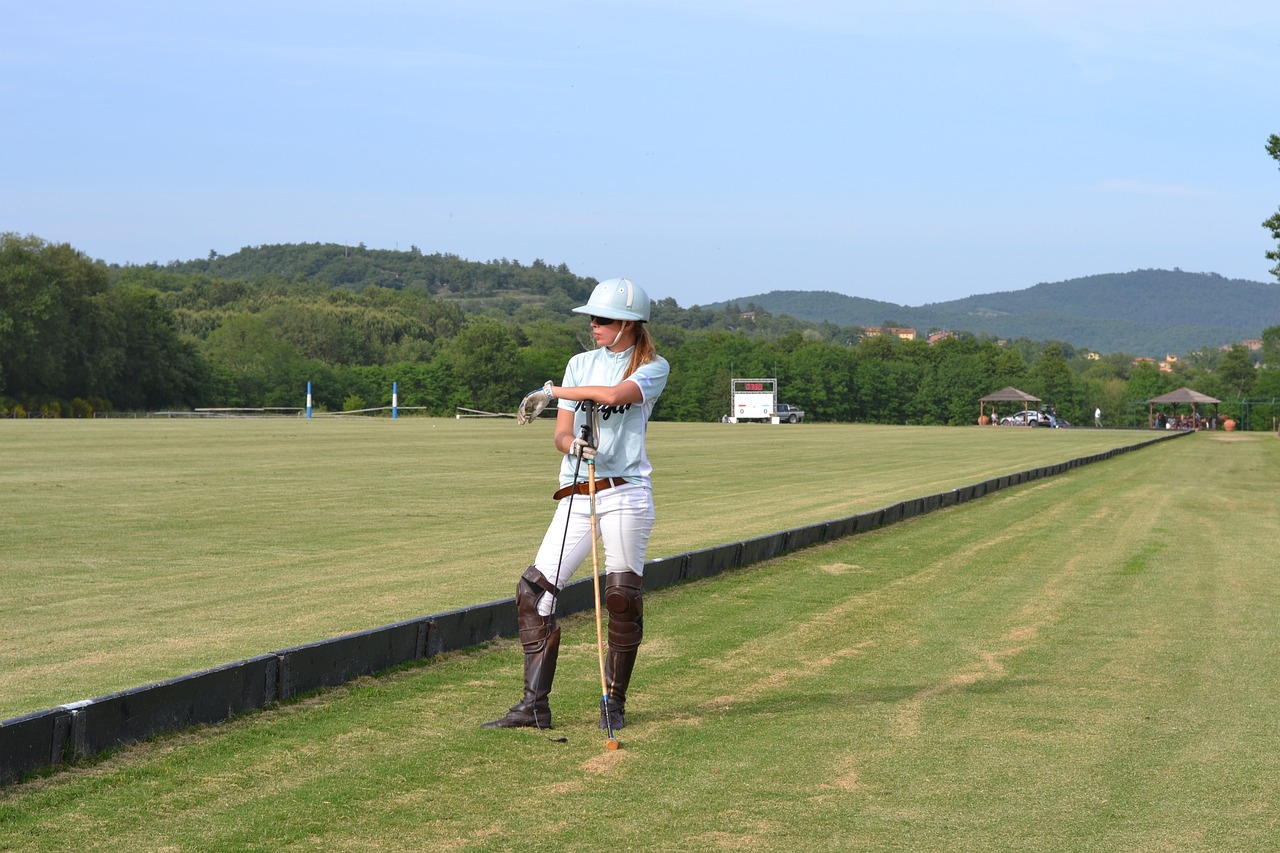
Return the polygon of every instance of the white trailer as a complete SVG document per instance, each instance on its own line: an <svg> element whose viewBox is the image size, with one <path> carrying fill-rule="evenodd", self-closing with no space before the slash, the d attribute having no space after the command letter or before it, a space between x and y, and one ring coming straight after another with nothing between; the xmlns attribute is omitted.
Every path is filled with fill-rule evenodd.
<svg viewBox="0 0 1280 853"><path fill-rule="evenodd" d="M776 422L775 416L777 397L777 383L775 378L733 378L731 382L731 411L728 419L728 423L753 422Z"/></svg>

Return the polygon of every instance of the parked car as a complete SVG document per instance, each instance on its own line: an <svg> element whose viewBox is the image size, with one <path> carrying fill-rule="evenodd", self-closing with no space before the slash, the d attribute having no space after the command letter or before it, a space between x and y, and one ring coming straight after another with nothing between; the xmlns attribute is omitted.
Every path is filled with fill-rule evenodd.
<svg viewBox="0 0 1280 853"><path fill-rule="evenodd" d="M1070 423L1061 417L1053 418L1045 411L1025 410L1000 419L1000 425L1017 425L1051 427L1055 425L1059 428L1070 428Z"/></svg>
<svg viewBox="0 0 1280 853"><path fill-rule="evenodd" d="M804 416L804 411L788 404L783 403L779 403L774 414L780 421L794 424L800 422Z"/></svg>
<svg viewBox="0 0 1280 853"><path fill-rule="evenodd" d="M1013 425L1030 426L1042 426L1047 427L1051 426L1051 421L1049 415L1044 412L1033 410L1025 410L1000 419L1000 425L1007 426Z"/></svg>

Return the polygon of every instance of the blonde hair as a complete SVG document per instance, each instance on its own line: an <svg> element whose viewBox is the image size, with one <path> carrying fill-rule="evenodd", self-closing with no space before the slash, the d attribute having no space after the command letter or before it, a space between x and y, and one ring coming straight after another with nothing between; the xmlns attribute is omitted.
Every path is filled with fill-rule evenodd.
<svg viewBox="0 0 1280 853"><path fill-rule="evenodd" d="M624 377L630 376L643 365L653 360L656 356L656 349L642 321L632 321L635 339L633 353Z"/></svg>

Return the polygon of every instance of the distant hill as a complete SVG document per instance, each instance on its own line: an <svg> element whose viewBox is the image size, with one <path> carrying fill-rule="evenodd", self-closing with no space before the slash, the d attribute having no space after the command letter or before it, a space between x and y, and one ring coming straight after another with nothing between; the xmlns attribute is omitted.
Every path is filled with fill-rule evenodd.
<svg viewBox="0 0 1280 853"><path fill-rule="evenodd" d="M1141 270L1039 284L1021 291L991 293L914 307L824 291L777 291L700 306L710 310L751 303L775 315L789 315L799 320L843 326L882 326L888 322L917 328L922 334L937 328L1011 339L1056 340L1105 353L1163 356L1260 337L1262 329L1280 324L1280 284L1228 279L1216 274L1163 270ZM526 264L513 260L469 261L450 254L423 254L414 246L406 252L322 243L250 246L230 255L211 254L207 259L168 263L162 270L220 278L306 280L334 287L360 290L373 284L396 289L420 289L469 309L513 313L531 304L564 314L587 298L596 280L573 274L563 263L553 266L538 259Z"/></svg>
<svg viewBox="0 0 1280 853"><path fill-rule="evenodd" d="M446 300L482 302L502 297L510 299L534 298L542 301L553 297L576 305L588 297L596 280L573 275L563 263L553 267L539 258L527 264L505 258L483 262L466 260L452 254L423 254L416 246L406 251L370 249L363 244L352 246L329 243L305 243L249 246L229 255L213 253L206 259L171 262L162 268L172 273L205 275L212 278L254 280L273 277L288 280L304 279L338 288L361 290L372 285L395 289L421 289Z"/></svg>
<svg viewBox="0 0 1280 853"><path fill-rule="evenodd" d="M1104 353L1121 352L1152 356L1179 353L1260 337L1262 329L1280 324L1280 285L1226 278L1212 273L1190 273L1177 270L1141 270L1127 273L1098 275L1052 283L1042 283L1021 291L989 293L952 301L913 307L822 291L777 291L735 299L703 307L714 309L733 303L755 305L774 314L788 314L799 319L848 326L878 326L891 322L916 328L923 334L933 329L946 329L1013 339L1059 340Z"/></svg>

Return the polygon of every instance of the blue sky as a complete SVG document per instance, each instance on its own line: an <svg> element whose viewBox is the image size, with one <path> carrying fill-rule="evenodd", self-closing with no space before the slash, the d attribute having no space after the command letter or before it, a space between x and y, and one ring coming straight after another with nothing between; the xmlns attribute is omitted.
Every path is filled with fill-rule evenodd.
<svg viewBox="0 0 1280 853"><path fill-rule="evenodd" d="M272 242L329 242L566 264L579 276L630 276L656 298L671 296L685 306L779 290L828 290L913 306L1099 273L1173 267L1274 283L1264 253L1276 246L1260 223L1280 208L1280 172L1263 147L1280 122L1280 3L1098 0L978 0L869 2L684 0L507 2L503 0L325 2L81 2L0 0L1 230L36 235L114 263L186 260Z"/></svg>

